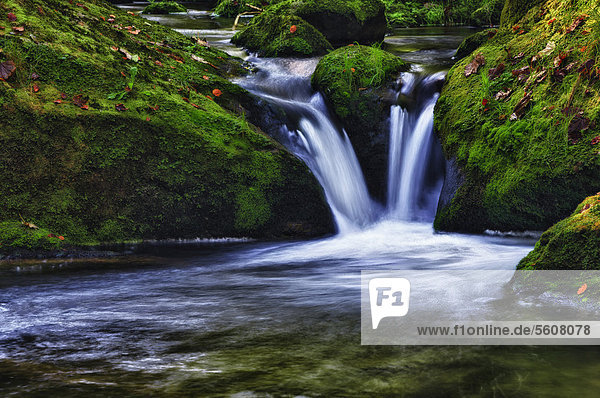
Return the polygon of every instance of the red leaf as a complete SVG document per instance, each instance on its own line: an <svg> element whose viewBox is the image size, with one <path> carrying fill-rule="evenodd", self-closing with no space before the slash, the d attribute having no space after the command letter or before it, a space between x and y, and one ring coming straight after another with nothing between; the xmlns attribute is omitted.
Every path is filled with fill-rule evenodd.
<svg viewBox="0 0 600 398"><path fill-rule="evenodd" d="M149 122L151 120L150 117L146 117L146 121Z"/></svg>
<svg viewBox="0 0 600 398"><path fill-rule="evenodd" d="M38 85L36 84L34 84L33 89L34 93L36 93L40 91L40 89Z"/></svg>
<svg viewBox="0 0 600 398"><path fill-rule="evenodd" d="M6 80L13 74L16 69L14 62L9 60L4 62L0 63L0 78Z"/></svg>
<svg viewBox="0 0 600 398"><path fill-rule="evenodd" d="M487 105L488 101L487 99L483 99L482 101L482 105L485 106Z"/></svg>
<svg viewBox="0 0 600 398"><path fill-rule="evenodd" d="M593 138L591 142L591 145L598 145L596 144L600 143L600 136L597 136Z"/></svg>
<svg viewBox="0 0 600 398"><path fill-rule="evenodd" d="M62 102L62 100L58 99L54 101L54 104L61 104Z"/></svg>
<svg viewBox="0 0 600 398"><path fill-rule="evenodd" d="M579 295L583 294L586 290L587 288L587 284L585 283L578 289L577 294Z"/></svg>
<svg viewBox="0 0 600 398"><path fill-rule="evenodd" d="M7 14L7 19L12 22L16 21L17 19L16 15L13 13L11 12Z"/></svg>
<svg viewBox="0 0 600 398"><path fill-rule="evenodd" d="M158 111L159 107L159 105L157 105L153 107L151 106L149 106L150 109L154 111Z"/></svg>
<svg viewBox="0 0 600 398"><path fill-rule="evenodd" d="M90 107L86 104L80 107L82 108L80 109L84 110L88 110L89 108Z"/></svg>
<svg viewBox="0 0 600 398"><path fill-rule="evenodd" d="M212 94L216 97L218 97L222 95L222 94L221 90L217 89L213 89L212 92Z"/></svg>
<svg viewBox="0 0 600 398"><path fill-rule="evenodd" d="M117 104L115 105L115 109L118 111L126 111L127 109L124 105L124 104L120 103L122 104Z"/></svg>
<svg viewBox="0 0 600 398"><path fill-rule="evenodd" d="M289 30L290 30L291 33L295 33L297 29L296 25L292 25Z"/></svg>
<svg viewBox="0 0 600 398"><path fill-rule="evenodd" d="M549 25L553 24L556 20L556 18L552 18L552 19L548 21L548 25Z"/></svg>

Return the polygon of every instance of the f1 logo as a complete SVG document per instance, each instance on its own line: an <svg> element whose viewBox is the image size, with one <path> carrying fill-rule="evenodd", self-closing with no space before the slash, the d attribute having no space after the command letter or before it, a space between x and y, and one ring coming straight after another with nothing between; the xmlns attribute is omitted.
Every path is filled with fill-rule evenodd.
<svg viewBox="0 0 600 398"><path fill-rule="evenodd" d="M410 294L410 282L404 278L374 278L369 281L369 294L373 329L377 329L380 322L383 318L390 317L400 317L404 316L408 313Z"/></svg>

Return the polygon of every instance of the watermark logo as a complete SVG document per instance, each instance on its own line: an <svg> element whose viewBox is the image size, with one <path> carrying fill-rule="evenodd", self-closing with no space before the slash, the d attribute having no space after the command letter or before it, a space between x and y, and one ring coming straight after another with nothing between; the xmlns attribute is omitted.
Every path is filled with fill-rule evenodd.
<svg viewBox="0 0 600 398"><path fill-rule="evenodd" d="M376 330L382 318L391 317L401 317L406 315L409 309L410 293L410 281L404 278L374 278L369 281L369 293L372 323L372 328Z"/></svg>

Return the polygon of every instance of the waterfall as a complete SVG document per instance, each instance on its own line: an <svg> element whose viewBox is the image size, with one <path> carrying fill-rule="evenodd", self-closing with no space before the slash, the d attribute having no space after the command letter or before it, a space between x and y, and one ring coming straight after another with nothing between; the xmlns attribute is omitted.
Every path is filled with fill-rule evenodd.
<svg viewBox="0 0 600 398"><path fill-rule="evenodd" d="M320 182L333 212L339 232L343 233L364 227L374 220L374 207L368 192L362 171L351 143L345 131L339 131L327 116L325 104L320 94L316 94L309 104L304 103L303 108L310 115L300 119L297 130L289 133L298 135L298 142L302 150L297 153L305 162Z"/></svg>
<svg viewBox="0 0 600 398"><path fill-rule="evenodd" d="M380 207L371 198L358 159L346 132L336 124L321 94L313 92L310 87L310 75L314 69L314 61L286 60L255 60L263 67L252 77L238 82L245 88L276 108L272 115L263 115L263 123L272 134L277 135L277 139L306 163L321 185L334 216L340 234L363 229L381 218L408 220L415 219L424 209L432 216L441 184L432 190L431 177L431 157L434 145L432 130L433 126L433 110L438 97L439 82L443 80L444 74L435 74L422 78L415 74L407 73L402 77L403 85L398 95L407 98L407 106L396 105L391 107L390 115L389 158L387 189L387 203ZM433 191L428 199L428 190ZM439 172L434 179L441 177Z"/></svg>
<svg viewBox="0 0 600 398"><path fill-rule="evenodd" d="M388 215L392 218L404 220L411 220L417 217L420 211L430 206L429 213L435 210L436 203L432 203L432 198L423 197L428 195L427 185L431 185L431 181L427 181L427 173L432 168L431 159L433 140L433 126L434 110L439 94L436 88L445 75L441 73L434 74L426 77L419 82L414 74L408 73L403 76L404 85L398 96L405 99L407 106L396 105L392 106L390 112L390 126L387 204ZM439 189L433 189L433 195L437 196Z"/></svg>

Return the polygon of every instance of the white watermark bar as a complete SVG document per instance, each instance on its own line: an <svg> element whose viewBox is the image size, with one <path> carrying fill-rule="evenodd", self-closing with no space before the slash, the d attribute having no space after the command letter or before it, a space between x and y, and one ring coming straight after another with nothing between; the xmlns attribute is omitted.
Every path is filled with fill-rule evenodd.
<svg viewBox="0 0 600 398"><path fill-rule="evenodd" d="M393 270L389 271L363 271L361 281L361 344L372 345L600 345L600 271L530 271L496 270Z"/></svg>

